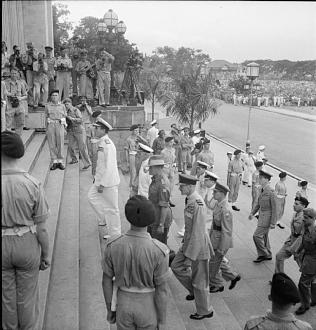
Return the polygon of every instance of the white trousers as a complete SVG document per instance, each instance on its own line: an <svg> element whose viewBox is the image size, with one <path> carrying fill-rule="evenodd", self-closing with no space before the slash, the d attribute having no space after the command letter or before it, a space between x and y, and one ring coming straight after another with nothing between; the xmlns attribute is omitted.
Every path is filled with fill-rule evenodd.
<svg viewBox="0 0 316 330"><path fill-rule="evenodd" d="M105 187L102 193L98 193L98 186L94 185L90 189L88 193L88 199L91 206L94 210L97 215L99 225L107 225L109 230L109 235L111 236L121 234L121 224L119 212L118 201L118 186L109 187Z"/></svg>

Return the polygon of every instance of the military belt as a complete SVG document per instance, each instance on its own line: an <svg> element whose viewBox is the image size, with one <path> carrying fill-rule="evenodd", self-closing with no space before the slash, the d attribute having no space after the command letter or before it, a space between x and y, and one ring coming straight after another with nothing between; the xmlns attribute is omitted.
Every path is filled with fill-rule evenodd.
<svg viewBox="0 0 316 330"><path fill-rule="evenodd" d="M36 233L36 225L32 225L34 226L23 226L8 228L2 229L2 236L22 236L26 233L31 231L32 233Z"/></svg>
<svg viewBox="0 0 316 330"><path fill-rule="evenodd" d="M212 224L213 229L217 231L221 231L222 229L222 227L217 225L213 222L213 226Z"/></svg>
<svg viewBox="0 0 316 330"><path fill-rule="evenodd" d="M123 287L119 287L119 289L125 292L138 293L147 293L154 292L155 290L155 288L148 288L144 287L146 288L131 287L121 286Z"/></svg>

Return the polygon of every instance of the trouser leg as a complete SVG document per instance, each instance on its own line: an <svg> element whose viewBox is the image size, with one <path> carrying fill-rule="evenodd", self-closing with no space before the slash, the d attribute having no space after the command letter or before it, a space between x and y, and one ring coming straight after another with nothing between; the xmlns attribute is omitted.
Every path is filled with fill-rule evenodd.
<svg viewBox="0 0 316 330"><path fill-rule="evenodd" d="M194 291L192 283L192 272L191 267L185 267L183 263L185 259L185 257L182 251L180 249L175 256L171 264L171 268L175 276L179 281L189 292L192 296L194 293Z"/></svg>
<svg viewBox="0 0 316 330"><path fill-rule="evenodd" d="M298 287L299 289L301 300L302 305L307 308L310 307L311 297L311 287L313 280L316 278L316 274L308 274L302 273L300 278L299 281Z"/></svg>
<svg viewBox="0 0 316 330"><path fill-rule="evenodd" d="M63 163L64 159L64 140L65 130L63 125L59 123L57 123L55 124L56 134L56 144L57 158L59 163Z"/></svg>
<svg viewBox="0 0 316 330"><path fill-rule="evenodd" d="M86 81L87 77L84 75L80 75L79 80L79 96L86 96L86 92L85 94L86 88Z"/></svg>
<svg viewBox="0 0 316 330"><path fill-rule="evenodd" d="M56 88L56 84L54 79L50 79L48 85L48 94L50 95L51 92Z"/></svg>
<svg viewBox="0 0 316 330"><path fill-rule="evenodd" d="M209 260L197 260L192 262L192 283L195 300L196 310L199 315L205 315L210 313L213 309L210 303L209 284Z"/></svg>
<svg viewBox="0 0 316 330"><path fill-rule="evenodd" d="M89 159L87 147L85 143L84 137L84 133L83 132L81 133L76 133L75 136L78 144L79 152L81 156L83 163L84 166L86 166L90 165L90 159Z"/></svg>
<svg viewBox="0 0 316 330"><path fill-rule="evenodd" d="M209 281L211 282L213 278L215 278L217 274L219 271L221 263L223 259L223 256L221 255L216 251L215 250L215 255L210 259L209 264Z"/></svg>
<svg viewBox="0 0 316 330"><path fill-rule="evenodd" d="M129 162L130 178L129 187L131 188L135 178L136 174L135 159L135 155L129 155Z"/></svg>
<svg viewBox="0 0 316 330"><path fill-rule="evenodd" d="M1 132L5 130L6 130L6 109L7 105L1 105Z"/></svg>
<svg viewBox="0 0 316 330"><path fill-rule="evenodd" d="M147 226L147 231L148 231L152 238L156 239L163 243L167 245L167 241L168 237L169 228L164 228L164 231L161 233L156 230L158 230L158 226L157 225Z"/></svg>
<svg viewBox="0 0 316 330"><path fill-rule="evenodd" d="M33 92L33 96L34 102L33 100L34 104L33 102L34 107L37 107L39 103L40 95L40 88L41 86L39 82L38 81L34 81Z"/></svg>
<svg viewBox="0 0 316 330"><path fill-rule="evenodd" d="M70 82L71 76L70 72L65 72L64 75L64 99L67 98L69 98L70 94L69 92L70 88Z"/></svg>
<svg viewBox="0 0 316 330"><path fill-rule="evenodd" d="M10 131L13 126L13 123L15 111L15 108L12 108L12 107L9 101L5 112L6 122L6 129Z"/></svg>
<svg viewBox="0 0 316 330"><path fill-rule="evenodd" d="M56 80L56 87L59 91L59 101L63 100L62 99L62 96L64 87L63 74L65 73L57 71Z"/></svg>
<svg viewBox="0 0 316 330"><path fill-rule="evenodd" d="M28 95L28 104L33 104L33 71L29 70L26 70L26 81L29 88Z"/></svg>
<svg viewBox="0 0 316 330"><path fill-rule="evenodd" d="M104 84L104 96L105 104L110 104L110 94L111 78L110 73L106 73L105 75Z"/></svg>
<svg viewBox="0 0 316 330"><path fill-rule="evenodd" d="M253 239L257 250L258 256L270 257L271 255L270 246L268 236L269 231L269 227L257 227L253 235Z"/></svg>
<svg viewBox="0 0 316 330"><path fill-rule="evenodd" d="M45 105L46 103L47 105L48 97L49 83L47 79L45 79L42 84L43 93L41 94L42 98L41 103Z"/></svg>
<svg viewBox="0 0 316 330"><path fill-rule="evenodd" d="M229 185L230 191L228 197L228 202L233 202L234 204L236 195L235 189L236 191L236 185L237 179L240 179L236 176L230 176L229 181Z"/></svg>
<svg viewBox="0 0 316 330"><path fill-rule="evenodd" d="M105 210L105 206L104 202L103 193L98 193L96 185L92 185L88 193L88 200L95 213L97 214L98 222L99 225L105 225L107 224Z"/></svg>
<svg viewBox="0 0 316 330"><path fill-rule="evenodd" d="M73 95L77 95L78 93L78 89L77 84L78 74L75 69L73 69L71 70L72 86L72 91Z"/></svg>
<svg viewBox="0 0 316 330"><path fill-rule="evenodd" d="M275 267L275 273L280 273L280 272L284 273L284 261L289 258L290 258L292 254L288 251L285 245L283 245L281 249L277 252L276 256Z"/></svg>
<svg viewBox="0 0 316 330"><path fill-rule="evenodd" d="M20 104L18 108L16 108L15 113L15 119L16 133L21 136L22 134L23 129L25 122L25 117L24 110L21 104Z"/></svg>
<svg viewBox="0 0 316 330"><path fill-rule="evenodd" d="M2 264L2 329L5 330L18 329L18 316L17 312L16 293L15 268L5 268ZM2 261L7 253L5 251L2 251Z"/></svg>
<svg viewBox="0 0 316 330"><path fill-rule="evenodd" d="M46 132L49 149L50 153L51 161L53 162L57 162L57 158L56 141L56 130L55 123L52 123L48 124Z"/></svg>
<svg viewBox="0 0 316 330"><path fill-rule="evenodd" d="M106 104L105 101L104 94L105 84L102 72L98 72L97 85L98 90L98 94L99 104L101 105Z"/></svg>
<svg viewBox="0 0 316 330"><path fill-rule="evenodd" d="M77 159L76 152L75 154L76 142L75 135L73 131L69 131L67 132L68 142L68 146L69 154L71 158L72 161L76 161Z"/></svg>
<svg viewBox="0 0 316 330"><path fill-rule="evenodd" d="M221 263L220 267L220 271L222 275L222 276L225 280L226 281L231 281L235 279L238 275L238 273L233 270L228 260L224 257Z"/></svg>

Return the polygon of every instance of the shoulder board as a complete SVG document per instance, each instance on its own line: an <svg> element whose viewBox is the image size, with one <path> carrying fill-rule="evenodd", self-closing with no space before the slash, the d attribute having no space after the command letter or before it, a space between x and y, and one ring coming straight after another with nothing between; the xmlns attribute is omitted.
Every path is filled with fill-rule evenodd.
<svg viewBox="0 0 316 330"><path fill-rule="evenodd" d="M108 139L106 139L104 140L106 144L111 144L111 141Z"/></svg>
<svg viewBox="0 0 316 330"><path fill-rule="evenodd" d="M118 234L116 235L115 235L111 237L107 240L105 244L107 248L111 243L112 243L120 238L124 236L124 234Z"/></svg>
<svg viewBox="0 0 316 330"><path fill-rule="evenodd" d="M156 239L152 239L153 242L162 252L166 257L168 255L170 251L168 247L163 243Z"/></svg>
<svg viewBox="0 0 316 330"><path fill-rule="evenodd" d="M196 199L196 203L201 206L205 205L204 204L202 200L198 199Z"/></svg>
<svg viewBox="0 0 316 330"><path fill-rule="evenodd" d="M266 317L262 316L258 316L260 317L255 317L246 322L247 329L252 329L260 324L265 321Z"/></svg>
<svg viewBox="0 0 316 330"><path fill-rule="evenodd" d="M104 149L105 148L100 145L98 145L97 151L103 151Z"/></svg>

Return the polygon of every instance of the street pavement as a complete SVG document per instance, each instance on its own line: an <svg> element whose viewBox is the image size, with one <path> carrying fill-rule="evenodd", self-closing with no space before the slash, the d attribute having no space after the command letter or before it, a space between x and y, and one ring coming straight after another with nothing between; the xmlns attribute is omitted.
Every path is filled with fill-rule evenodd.
<svg viewBox="0 0 316 330"><path fill-rule="evenodd" d="M316 172L315 168L316 158L316 124L315 122L289 116L285 114L262 110L257 108L252 108L250 118L250 141L255 154L258 150L258 146L262 144L266 146L266 155L271 163L304 179L316 186ZM209 118L202 124L202 128L208 132L244 150L247 137L247 125L248 121L249 107L241 106L236 106L229 104L224 104L218 108L218 114ZM170 117L160 120L163 122L167 120L166 129L170 129L170 124L177 121Z"/></svg>

